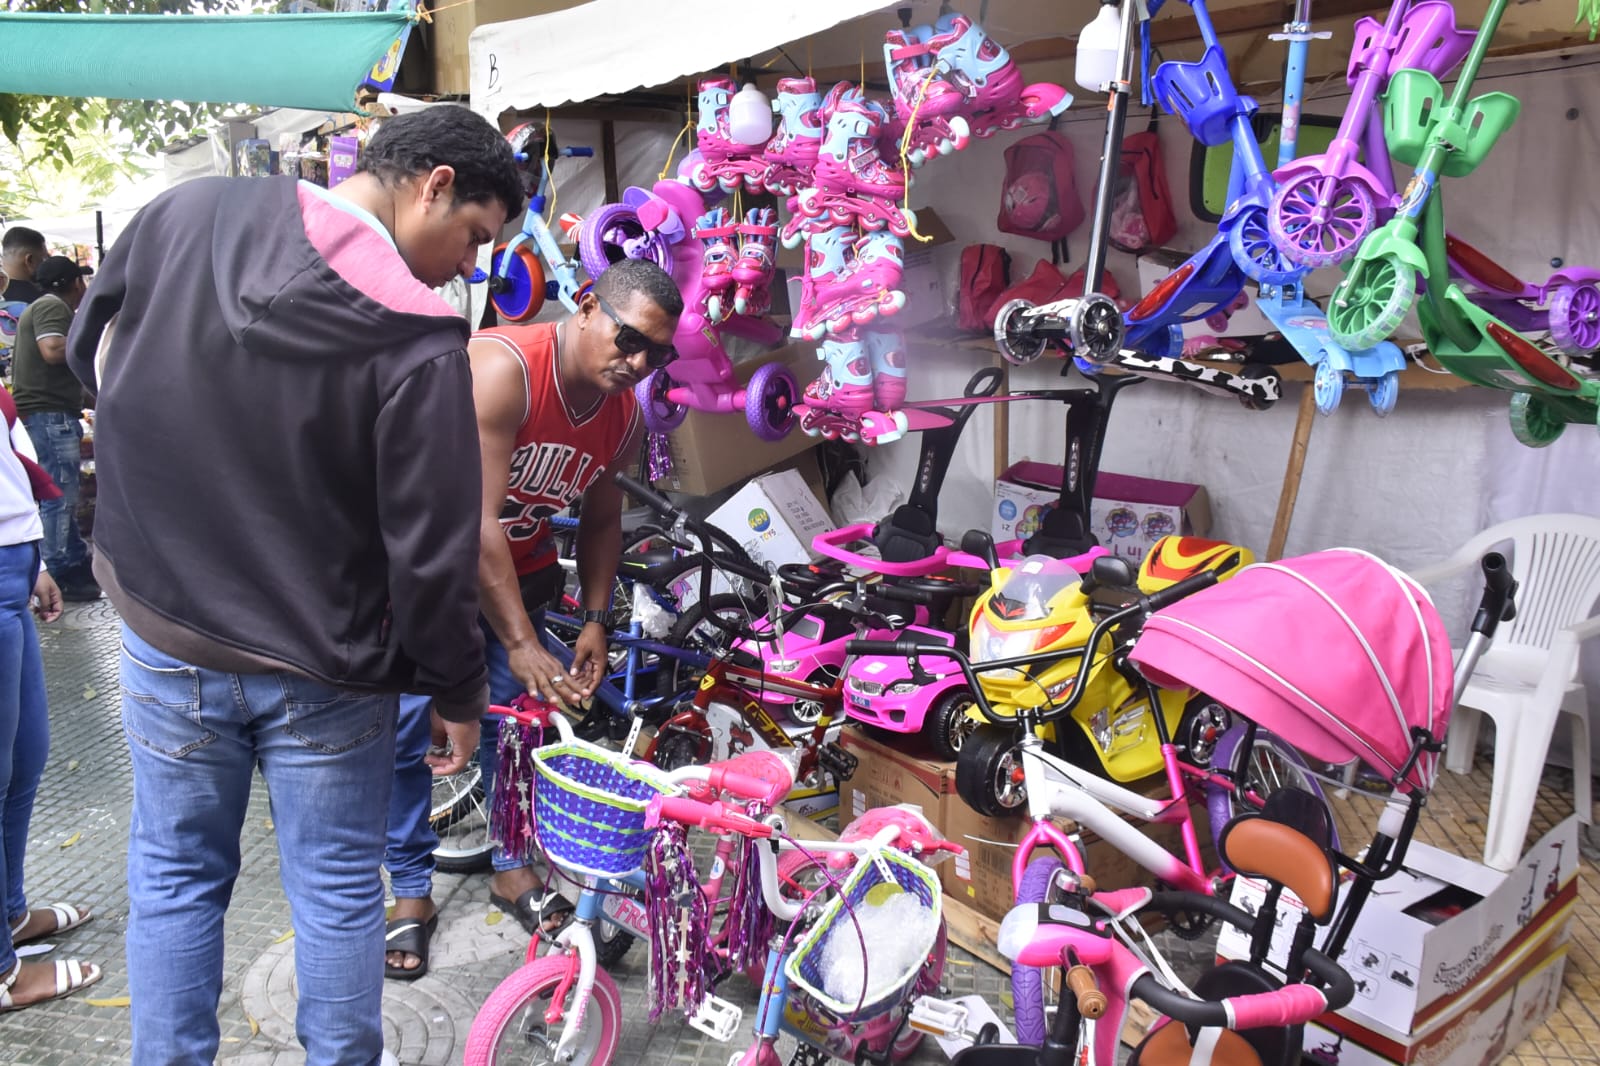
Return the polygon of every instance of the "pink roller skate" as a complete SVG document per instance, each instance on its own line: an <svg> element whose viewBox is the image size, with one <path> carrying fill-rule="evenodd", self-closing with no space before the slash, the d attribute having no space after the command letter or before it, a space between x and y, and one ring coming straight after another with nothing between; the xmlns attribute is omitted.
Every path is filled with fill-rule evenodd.
<svg viewBox="0 0 1600 1066"><path fill-rule="evenodd" d="M937 19L928 47L937 49L937 65L943 77L963 91L967 101L961 109L974 136L985 137L1029 123L1043 123L1065 111L1073 99L1063 87L1048 83L1024 85L1021 73L1005 49L987 35L981 27L962 14L947 14Z"/></svg>
<svg viewBox="0 0 1600 1066"><path fill-rule="evenodd" d="M776 211L771 208L754 208L747 212L745 222L736 228L740 238L739 258L732 264L732 277L734 281L733 314L765 314L770 302L769 288L774 271L774 248L777 238Z"/></svg>
<svg viewBox="0 0 1600 1066"><path fill-rule="evenodd" d="M704 296L705 317L713 324L720 323L729 311L732 302L727 297L737 281L734 274L736 253L732 238L738 227L730 223L725 209L718 207L706 213L697 221L693 236L704 243L701 290Z"/></svg>
<svg viewBox="0 0 1600 1066"><path fill-rule="evenodd" d="M809 218L826 217L840 224L856 221L863 229L878 230L887 227L899 237L908 236L916 217L896 204L906 190L901 172L880 157L877 138L888 117L879 105L865 100L860 91L848 86L841 92L837 86L828 99L838 101L831 111L823 105L828 119L811 186L800 190L796 202L799 212Z"/></svg>
<svg viewBox="0 0 1600 1066"><path fill-rule="evenodd" d="M906 303L905 292L898 290L903 268L903 244L891 233L879 232L858 238L850 227L832 226L809 233L807 242L806 273L802 281L802 307L797 310L790 335L817 341L829 333L839 334L883 316L895 315Z"/></svg>
<svg viewBox="0 0 1600 1066"><path fill-rule="evenodd" d="M885 135L892 138L892 150L884 151L884 141L880 139L880 154L893 161L903 155L909 166L918 167L936 154L946 155L966 147L970 140L970 126L958 112L966 105L966 92L945 78L934 57L947 41L936 38L932 26L923 26L902 30L889 30L885 36L885 59L897 117L885 126ZM912 129L908 140L904 135L907 127Z"/></svg>
<svg viewBox="0 0 1600 1066"><path fill-rule="evenodd" d="M742 184L753 192L763 190L769 165L763 157L763 146L744 145L734 140L730 133L729 110L735 86L731 78L719 77L702 79L699 90L696 140L701 159L688 175L689 183L704 193L719 185L723 190L731 192Z"/></svg>
<svg viewBox="0 0 1600 1066"><path fill-rule="evenodd" d="M823 134L822 101L812 78L783 78L778 84L774 109L781 117L778 127L762 153L768 168L764 183L767 191L776 195L792 196L802 187L810 185Z"/></svg>
<svg viewBox="0 0 1600 1066"><path fill-rule="evenodd" d="M820 345L818 355L826 364L824 370L804 391L803 402L794 408L803 433L828 439L860 440L861 416L871 411L873 404L873 389L868 383L840 383L840 378L851 378L861 382L870 379L871 357L865 343L852 334L829 338Z"/></svg>

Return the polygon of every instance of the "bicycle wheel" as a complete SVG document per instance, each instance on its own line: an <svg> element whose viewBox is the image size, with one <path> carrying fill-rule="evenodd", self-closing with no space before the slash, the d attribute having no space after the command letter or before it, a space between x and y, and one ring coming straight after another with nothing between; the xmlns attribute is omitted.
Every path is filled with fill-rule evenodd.
<svg viewBox="0 0 1600 1066"><path fill-rule="evenodd" d="M1207 805L1214 845L1219 843L1223 830L1235 815L1259 808L1253 803L1240 797L1249 792L1263 802L1280 789L1294 787L1310 795L1327 812L1326 796L1303 757L1293 748L1270 732L1258 728L1250 752L1242 750L1242 741L1248 726L1244 722L1233 726L1218 739L1212 765L1232 772L1238 784L1236 789L1230 790L1217 785L1207 785ZM1337 835L1330 811L1327 816L1332 846L1337 847Z"/></svg>
<svg viewBox="0 0 1600 1066"><path fill-rule="evenodd" d="M679 615L664 641L668 645L715 655L725 650L731 638L725 631L709 621L709 616L716 616L736 625L747 626L762 617L762 606L736 593L721 593L697 603ZM669 658L662 663L657 673L658 694L665 697L689 690L694 682L696 670L684 660Z"/></svg>
<svg viewBox="0 0 1600 1066"><path fill-rule="evenodd" d="M436 868L439 872L460 874L480 872L489 868L494 847L489 828L489 805L475 753L465 770L458 774L435 778L433 784L433 805L429 818L440 840L433 853Z"/></svg>
<svg viewBox="0 0 1600 1066"><path fill-rule="evenodd" d="M1045 1040L1048 1008L1054 1000L1061 976L1059 967L1046 969L1016 963L1012 966L1013 1019L1017 1042L1022 1045L1041 1046ZM1014 903L1019 905L1049 902L1057 874L1065 869L1065 863L1052 855L1034 859L1029 863L1015 892Z"/></svg>
<svg viewBox="0 0 1600 1066"><path fill-rule="evenodd" d="M464 1058L465 1066L484 1066L537 1064L555 1066L554 1046L560 1035L559 1026L553 1030L544 1022L553 994L567 974L568 964L563 956L550 956L525 964L500 983L477 1014L469 1031ZM612 977L598 968L588 1003L582 1006L583 1025L572 1058L565 1061L573 1066L609 1066L619 1046L622 1016L619 991ZM570 1001L563 1006L566 1017L579 1007Z"/></svg>

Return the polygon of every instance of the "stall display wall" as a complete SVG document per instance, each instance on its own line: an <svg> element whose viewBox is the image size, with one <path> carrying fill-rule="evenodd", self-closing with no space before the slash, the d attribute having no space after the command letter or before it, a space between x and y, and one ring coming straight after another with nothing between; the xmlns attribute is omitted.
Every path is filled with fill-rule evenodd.
<svg viewBox="0 0 1600 1066"><path fill-rule="evenodd" d="M1316 420L1285 553L1291 555L1335 545L1365 547L1405 569L1441 557L1481 528L1513 515L1566 510L1600 514L1600 431L1575 425L1554 446L1536 451L1515 443L1507 427L1508 393L1477 389L1438 394L1404 390L1392 416L1379 420L1359 402ZM1570 55L1498 61L1486 65L1481 88L1509 91L1523 100L1521 116L1483 166L1467 178L1446 181L1449 228L1523 278L1543 280L1556 256L1573 265L1600 265L1600 199L1593 196L1592 176L1600 167L1600 49ZM1301 386L1289 385L1276 408L1261 413L1166 382L1148 382L1120 394L1105 449L1103 468L1114 472L1203 484L1211 494L1215 534L1264 552L1280 494ZM1029 131L1021 131L936 161L918 172L911 205L934 205L961 245L987 241L1009 249L1018 278L1050 252L1045 244L995 232L1004 147ZM992 411L983 409L970 421L941 499L940 527L949 535L987 525L994 471ZM1010 452L1005 460L1062 460L1061 408L1044 402L1010 404ZM1192 141L1178 120L1166 115L1158 125L1182 230L1171 244L1186 252L1200 246L1215 230L1188 210L1187 173ZM913 346L913 399L957 395L981 357L975 352ZM1088 199L1095 186L1104 111L1082 95L1059 127L1074 144L1078 185ZM913 438L871 451L870 467L903 487L911 483L919 444ZM1077 375L1062 379L1058 360L1012 369L1011 389L1083 382ZM1459 640L1470 617L1465 584L1438 592L1439 605ZM1337 116L1343 112L1343 77L1311 88L1307 113ZM1137 290L1135 258L1112 249L1107 266L1128 293ZM1600 712L1600 649L1590 646L1582 666L1593 708ZM1326 269L1311 275L1308 290L1318 298L1330 293L1342 274ZM1074 270L1087 250L1087 224L1068 239ZM1263 94L1263 110L1276 110L1277 98ZM1143 129L1144 117L1134 114L1128 129ZM1414 321L1400 335L1417 337Z"/></svg>

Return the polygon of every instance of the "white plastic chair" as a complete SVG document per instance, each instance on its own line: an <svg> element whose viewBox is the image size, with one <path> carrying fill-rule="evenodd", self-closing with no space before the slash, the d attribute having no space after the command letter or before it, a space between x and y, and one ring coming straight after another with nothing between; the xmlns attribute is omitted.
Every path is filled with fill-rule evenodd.
<svg viewBox="0 0 1600 1066"><path fill-rule="evenodd" d="M1575 810L1584 826L1592 824L1592 790L1587 699L1577 672L1581 642L1600 634L1600 614L1592 614L1600 594L1600 517L1576 514L1541 514L1508 521L1479 533L1444 561L1415 571L1412 576L1425 586L1478 566L1483 553L1510 541L1509 562L1518 583L1516 619L1500 627L1492 646L1483 655L1449 724L1445 754L1446 768L1457 773L1471 772L1481 714L1488 714L1495 724L1494 764L1484 860L1489 867L1508 872L1519 860L1556 722L1563 712L1571 717Z"/></svg>

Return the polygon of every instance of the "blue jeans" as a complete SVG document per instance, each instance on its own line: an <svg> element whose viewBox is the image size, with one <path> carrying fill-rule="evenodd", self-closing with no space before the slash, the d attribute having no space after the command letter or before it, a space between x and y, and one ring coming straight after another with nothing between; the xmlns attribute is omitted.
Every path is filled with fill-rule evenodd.
<svg viewBox="0 0 1600 1066"><path fill-rule="evenodd" d="M399 724L397 729L395 780L390 800L384 866L389 871L392 894L397 898L421 899L431 896L434 868L433 852L438 845L438 836L431 823L433 774L425 759L431 743L431 698L418 695L401 695L399 702Z"/></svg>
<svg viewBox="0 0 1600 1066"><path fill-rule="evenodd" d="M381 1008L385 943L383 893L379 872L394 765L397 696L344 690L289 673L233 674L194 667L150 646L124 625L121 664L122 712L135 777L128 864L129 912L126 947L133 1033L132 1061L170 1066L207 1066L215 1060L220 1036L216 1014L223 976L223 920L240 867L240 837L256 765L267 783L279 850L280 876L291 907L298 1002L296 1029L309 1066L377 1066L383 1051Z"/></svg>
<svg viewBox="0 0 1600 1066"><path fill-rule="evenodd" d="M78 417L58 412L43 412L21 418L39 457L39 463L61 490L63 496L38 504L44 529L43 562L56 577L70 576L72 571L81 571L84 577L88 576L89 551L76 523L80 486L82 428Z"/></svg>
<svg viewBox="0 0 1600 1066"><path fill-rule="evenodd" d="M9 931L29 910L23 887L25 851L37 787L49 749L49 725L42 658L29 604L40 558L37 541L0 548L0 845L0 969L0 977L10 973L17 961Z"/></svg>

